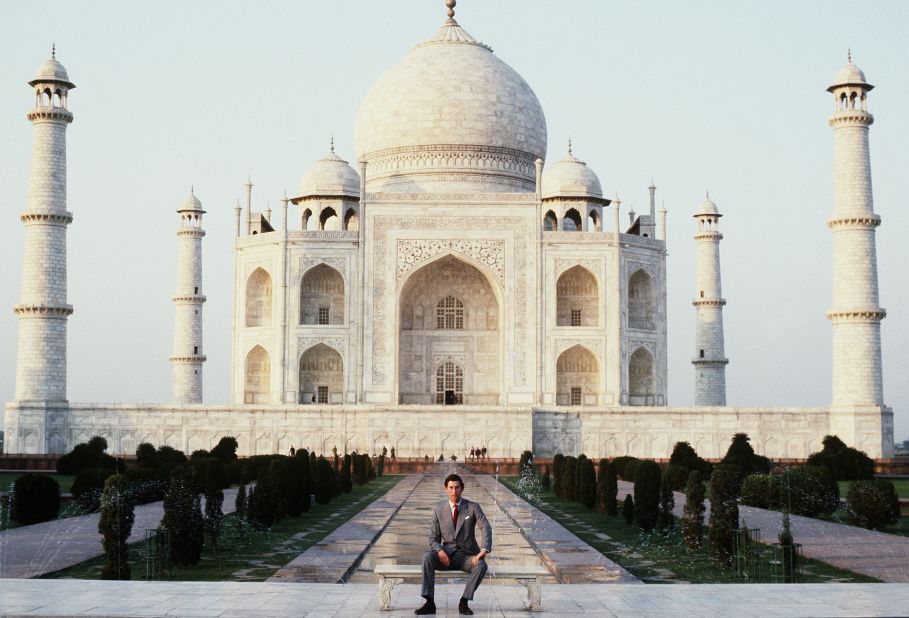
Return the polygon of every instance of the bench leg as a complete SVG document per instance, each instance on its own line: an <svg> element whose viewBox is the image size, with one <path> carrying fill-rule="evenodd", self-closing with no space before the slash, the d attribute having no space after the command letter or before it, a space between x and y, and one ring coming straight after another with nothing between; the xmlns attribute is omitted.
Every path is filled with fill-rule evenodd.
<svg viewBox="0 0 909 618"><path fill-rule="evenodd" d="M383 575L379 575L379 609L382 611L389 611L392 609L391 604L391 596L393 589L398 583L402 583L404 580L403 578L387 577Z"/></svg>
<svg viewBox="0 0 909 618"><path fill-rule="evenodd" d="M541 598L541 579L537 577L533 579L522 579L516 580L527 589L529 609L531 611L542 611Z"/></svg>

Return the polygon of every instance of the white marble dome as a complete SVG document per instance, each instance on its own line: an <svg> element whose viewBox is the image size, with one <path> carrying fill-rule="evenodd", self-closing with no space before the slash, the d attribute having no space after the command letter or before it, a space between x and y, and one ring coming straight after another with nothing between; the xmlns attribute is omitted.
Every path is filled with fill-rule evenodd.
<svg viewBox="0 0 909 618"><path fill-rule="evenodd" d="M542 198L545 199L563 196L568 197L588 197L601 199L603 195L600 182L595 172L583 162L572 155L570 149L568 156L547 167L542 176Z"/></svg>
<svg viewBox="0 0 909 618"><path fill-rule="evenodd" d="M545 157L547 141L546 121L542 108L532 89L517 72L496 56L489 47L474 40L451 17L431 39L415 47L406 57L377 80L361 103L357 114L355 132L356 156L367 160L367 182L371 190L424 191L533 191L535 183L534 160Z"/></svg>
<svg viewBox="0 0 909 618"><path fill-rule="evenodd" d="M332 147L331 151L324 157L313 164L304 174L300 181L297 199L312 197L360 197L360 176L349 164L348 162L337 155Z"/></svg>
<svg viewBox="0 0 909 618"><path fill-rule="evenodd" d="M38 69L35 77L28 83L33 86L37 83L42 82L56 82L64 84L70 89L74 89L75 85L70 81L65 67L53 56L45 61Z"/></svg>
<svg viewBox="0 0 909 618"><path fill-rule="evenodd" d="M719 212L717 205L711 200L707 197L698 207L694 216L701 216L705 215L722 216Z"/></svg>
<svg viewBox="0 0 909 618"><path fill-rule="evenodd" d="M866 90L870 90L874 87L867 83L865 73L851 61L851 54L848 62L839 69L834 78L832 84L826 89L831 92L836 88L844 86L864 86Z"/></svg>
<svg viewBox="0 0 909 618"><path fill-rule="evenodd" d="M183 202L180 208L177 212L192 211L198 211L203 212L201 201L194 195L194 191L192 189L191 192Z"/></svg>

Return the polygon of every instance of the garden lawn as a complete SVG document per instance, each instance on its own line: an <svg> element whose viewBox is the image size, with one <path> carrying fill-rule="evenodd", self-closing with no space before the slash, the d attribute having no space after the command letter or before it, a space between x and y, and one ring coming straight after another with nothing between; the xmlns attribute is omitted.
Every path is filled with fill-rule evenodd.
<svg viewBox="0 0 909 618"><path fill-rule="evenodd" d="M48 474L58 482L61 493L69 493L75 475L63 475L41 471L6 471L0 473L0 493L4 493L8 492L11 484L18 478L24 475L41 473Z"/></svg>
<svg viewBox="0 0 909 618"><path fill-rule="evenodd" d="M682 539L677 526L667 536L658 531L642 532L634 525L627 525L621 514L621 502L618 517L609 517L596 510L587 510L582 505L557 497L550 491L543 491L532 503L571 532L646 583L688 582L693 583L742 583L733 570L721 568L709 555L706 549L706 529L703 549L689 552ZM855 582L878 582L873 578L843 570L818 561L805 559L803 563L804 577L800 583ZM519 496L515 477L506 477L501 481ZM777 539L763 539L774 543Z"/></svg>
<svg viewBox="0 0 909 618"><path fill-rule="evenodd" d="M169 579L181 581L264 581L286 564L323 538L392 488L403 477L397 476L383 476L336 498L328 505L314 505L299 517L286 517L269 529L257 529L234 514L226 516L217 551L212 549L207 538L200 563L190 567L172 567ZM99 557L45 576L51 578L99 579L104 560L103 555ZM129 559L133 579L145 579L145 553L144 542L130 544Z"/></svg>

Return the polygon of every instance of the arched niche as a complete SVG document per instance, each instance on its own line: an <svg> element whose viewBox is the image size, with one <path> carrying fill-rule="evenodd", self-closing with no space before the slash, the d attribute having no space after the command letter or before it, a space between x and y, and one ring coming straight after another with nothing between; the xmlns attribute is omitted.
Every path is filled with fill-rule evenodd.
<svg viewBox="0 0 909 618"><path fill-rule="evenodd" d="M556 283L557 301L557 326L586 327L596 327L598 323L598 301L599 295L597 282L592 273L578 264L568 269L561 274Z"/></svg>
<svg viewBox="0 0 909 618"><path fill-rule="evenodd" d="M558 231L558 220L556 214L552 210L548 210L545 214L543 220L543 227L544 231Z"/></svg>
<svg viewBox="0 0 909 618"><path fill-rule="evenodd" d="M564 231L582 231L582 219L578 210L574 208L570 208L565 213L562 225Z"/></svg>
<svg viewBox="0 0 909 618"><path fill-rule="evenodd" d="M353 231L359 229L359 218L356 210L350 207L346 212L344 219L344 229Z"/></svg>
<svg viewBox="0 0 909 618"><path fill-rule="evenodd" d="M564 351L558 358L556 364L556 405L597 405L599 398L599 363L591 351L580 345L575 345Z"/></svg>
<svg viewBox="0 0 909 618"><path fill-rule="evenodd" d="M649 351L640 346L630 357L628 370L629 400L630 405L655 405L655 389L654 360Z"/></svg>
<svg viewBox="0 0 909 618"><path fill-rule="evenodd" d="M656 307L654 286L650 276L644 269L639 269L630 277L628 287L628 327L633 329L646 330L654 330L656 323L655 317Z"/></svg>
<svg viewBox="0 0 909 618"><path fill-rule="evenodd" d="M338 404L343 402L344 378L343 360L339 352L323 343L319 343L305 351L301 356L299 364L299 399L300 403Z"/></svg>
<svg viewBox="0 0 909 618"><path fill-rule="evenodd" d="M499 403L502 354L500 322L501 314L498 290L489 276L478 267L454 255L447 255L426 264L411 274L402 287L398 299L399 325L399 357L398 390L400 403L434 404L436 400L436 371L440 365L450 361L461 367L463 374L463 403L495 404Z"/></svg>
<svg viewBox="0 0 909 618"><path fill-rule="evenodd" d="M270 358L268 353L261 345L256 345L247 354L245 363L244 396L244 403L250 404L261 403L268 403L270 398Z"/></svg>
<svg viewBox="0 0 909 618"><path fill-rule="evenodd" d="M306 325L344 325L345 290L344 280L340 272L334 268L323 263L307 270L301 281L300 304L300 323Z"/></svg>
<svg viewBox="0 0 909 618"><path fill-rule="evenodd" d="M269 326L272 322L272 280L269 274L262 268L257 268L248 278L246 286L246 308L245 323L246 327Z"/></svg>

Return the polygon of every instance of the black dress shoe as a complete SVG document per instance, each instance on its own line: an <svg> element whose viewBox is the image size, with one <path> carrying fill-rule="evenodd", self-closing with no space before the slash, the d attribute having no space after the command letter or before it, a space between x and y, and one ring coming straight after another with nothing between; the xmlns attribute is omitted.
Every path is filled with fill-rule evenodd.
<svg viewBox="0 0 909 618"><path fill-rule="evenodd" d="M427 599L422 607L418 608L413 612L417 615L434 615L436 612L436 607L433 600Z"/></svg>
<svg viewBox="0 0 909 618"><path fill-rule="evenodd" d="M459 614L464 615L473 615L474 613L469 607L467 600L461 600L459 603L458 610Z"/></svg>

